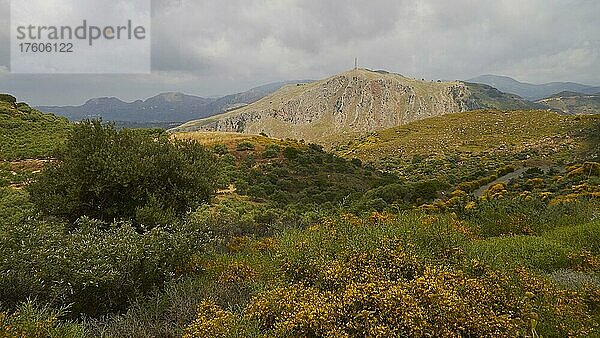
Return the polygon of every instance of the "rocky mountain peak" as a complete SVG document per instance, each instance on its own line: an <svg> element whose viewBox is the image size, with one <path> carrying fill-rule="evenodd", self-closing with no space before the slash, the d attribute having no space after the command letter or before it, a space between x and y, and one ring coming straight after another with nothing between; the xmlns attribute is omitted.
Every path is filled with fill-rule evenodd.
<svg viewBox="0 0 600 338"><path fill-rule="evenodd" d="M499 98L488 97L477 89L477 94L485 99L477 99L470 85L462 82L439 82L415 80L398 74L364 69L353 69L322 80L306 84L287 85L278 91L254 103L232 111L206 119L189 122L176 129L182 131L197 130L254 133L265 133L273 137L303 139L308 141L328 144L349 138L357 135L401 125L409 122L443 114L470 110L487 107L485 101L491 102Z"/></svg>

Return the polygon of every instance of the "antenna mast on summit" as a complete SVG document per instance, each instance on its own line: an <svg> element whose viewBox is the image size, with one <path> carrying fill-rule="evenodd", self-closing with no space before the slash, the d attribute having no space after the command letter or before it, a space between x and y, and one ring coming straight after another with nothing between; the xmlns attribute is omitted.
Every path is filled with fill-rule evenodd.
<svg viewBox="0 0 600 338"><path fill-rule="evenodd" d="M355 63L354 70L357 70L358 68L358 58L355 58Z"/></svg>

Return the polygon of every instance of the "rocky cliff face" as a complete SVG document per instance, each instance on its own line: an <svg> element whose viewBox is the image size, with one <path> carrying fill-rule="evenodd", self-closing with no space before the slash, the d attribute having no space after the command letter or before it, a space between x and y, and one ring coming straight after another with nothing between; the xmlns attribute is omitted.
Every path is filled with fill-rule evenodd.
<svg viewBox="0 0 600 338"><path fill-rule="evenodd" d="M265 133L272 137L304 139L311 142L330 143L343 140L350 136L392 127L433 116L482 108L488 108L475 98L469 84L461 82L431 82L419 81L394 74L359 69L343 73L321 81L305 84L287 86L273 94L245 107L215 117L189 122L176 129L178 131L193 131L197 130L254 133Z"/></svg>

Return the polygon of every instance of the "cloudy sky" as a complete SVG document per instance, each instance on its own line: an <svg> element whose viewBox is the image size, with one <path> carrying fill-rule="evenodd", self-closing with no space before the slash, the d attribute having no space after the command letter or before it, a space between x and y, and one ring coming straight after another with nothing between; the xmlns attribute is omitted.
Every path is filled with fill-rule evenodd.
<svg viewBox="0 0 600 338"><path fill-rule="evenodd" d="M127 100L148 97L163 91L178 91L201 96L215 96L241 91L270 82L298 79L319 79L352 68L356 56L361 67L387 70L414 77L430 79L466 79L483 74L507 75L526 82L572 81L600 86L600 0L369 0L153 0L152 37L152 75L18 75L9 73L10 55L9 0L0 1L0 91L12 93L20 99L38 105L61 104L81 104L91 97L114 96Z"/></svg>

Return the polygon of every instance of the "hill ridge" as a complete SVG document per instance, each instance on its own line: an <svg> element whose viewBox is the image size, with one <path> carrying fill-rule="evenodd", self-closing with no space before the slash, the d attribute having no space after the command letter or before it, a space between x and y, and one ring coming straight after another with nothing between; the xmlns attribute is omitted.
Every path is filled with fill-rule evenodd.
<svg viewBox="0 0 600 338"><path fill-rule="evenodd" d="M564 91L581 92L587 94L592 94L600 91L600 87L581 84L573 82L552 82L540 84L533 84L519 81L507 76L490 74L486 74L467 80L469 82L479 83L492 86L504 92L518 95L532 101L536 101Z"/></svg>
<svg viewBox="0 0 600 338"><path fill-rule="evenodd" d="M247 106L219 115L186 123L170 131L193 131L197 130L252 133L256 134L263 133L279 138L295 138L317 143L328 144L352 138L361 134L404 124L412 121L453 112L459 112L483 108L497 108L514 109L533 108L538 106L513 95L507 95L489 86L467 83L460 81L443 82L421 81L393 73L363 69L353 69L307 84L299 84L283 87L278 91Z"/></svg>

